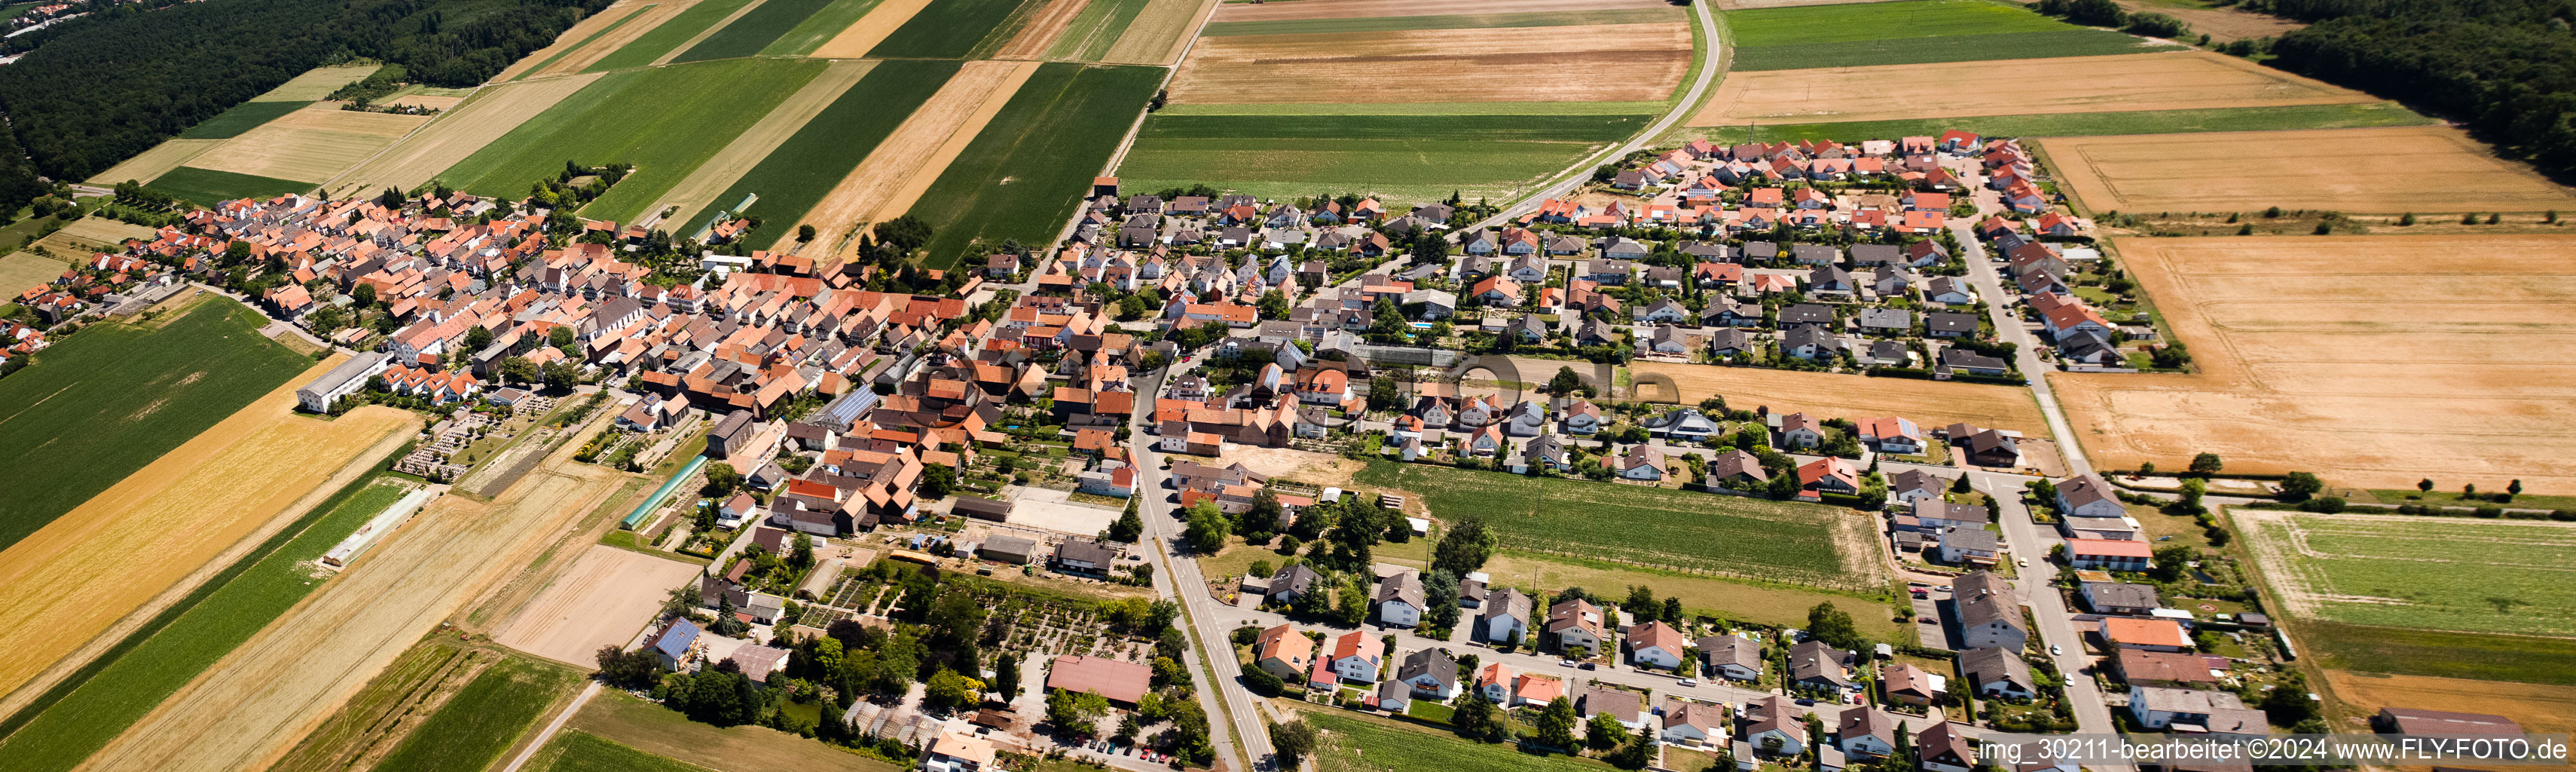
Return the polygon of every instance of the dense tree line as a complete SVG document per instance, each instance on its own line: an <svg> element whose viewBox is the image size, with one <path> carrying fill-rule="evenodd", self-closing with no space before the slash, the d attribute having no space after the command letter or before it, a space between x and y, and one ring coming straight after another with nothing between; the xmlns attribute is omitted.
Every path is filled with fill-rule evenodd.
<svg viewBox="0 0 2576 772"><path fill-rule="evenodd" d="M121 7L46 29L36 48L0 72L0 97L16 147L0 147L0 209L14 209L32 198L30 173L75 181L96 173L317 66L365 57L403 65L417 82L446 86L472 86L498 73L507 63L546 45L563 30L610 0L511 0L470 4L462 0L214 0L149 10Z"/></svg>
<svg viewBox="0 0 2576 772"><path fill-rule="evenodd" d="M2272 47L2277 67L2360 89L2466 122L2481 137L2559 174L2576 168L2576 41L2568 25L2576 10L2563 0L2273 0L2270 11L2315 24L2283 35Z"/></svg>

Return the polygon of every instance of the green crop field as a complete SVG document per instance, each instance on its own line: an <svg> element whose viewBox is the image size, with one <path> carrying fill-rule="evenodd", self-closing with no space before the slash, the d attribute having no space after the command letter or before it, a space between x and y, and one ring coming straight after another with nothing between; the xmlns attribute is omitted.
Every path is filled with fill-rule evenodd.
<svg viewBox="0 0 2576 772"><path fill-rule="evenodd" d="M1739 47L1732 68L1737 71L1775 70L1874 65L1915 64L2006 59L2085 56L2179 50L2178 46L2153 44L2140 38L2116 31L2080 28L2051 31L1939 37L1910 37L1823 43Z"/></svg>
<svg viewBox="0 0 2576 772"><path fill-rule="evenodd" d="M1228 115L1325 116L1339 115L1366 116L1472 115L1483 116L1572 115L1628 116L1657 113L1669 107L1665 102L1450 102L1446 103L1296 103L1170 104L1153 114L1157 120L1183 116Z"/></svg>
<svg viewBox="0 0 2576 772"><path fill-rule="evenodd" d="M1794 141L1804 139L1852 141L1919 135L1936 135L1955 128L1992 136L2031 137L2375 127L2430 124L2436 120L2413 112L2393 102L2356 104L2196 109L2188 110L2045 114L1759 126L1762 141ZM1705 133L1714 143L1733 144L1747 141L1749 131L1743 126L1706 128Z"/></svg>
<svg viewBox="0 0 2576 772"><path fill-rule="evenodd" d="M1857 41L1890 38L1964 36L2075 29L2079 27L2009 4L1979 0L1915 0L1911 1L1808 6L1729 11L1725 15L1736 45L1747 48L1767 46Z"/></svg>
<svg viewBox="0 0 2576 772"><path fill-rule="evenodd" d="M1434 30L1441 29L1543 27L1670 22L1685 20L1687 12L1677 7L1665 9L1630 9L1562 12L1535 12L1292 20L1221 22L1207 24L1201 33L1202 37L1216 36Z"/></svg>
<svg viewBox="0 0 2576 772"><path fill-rule="evenodd" d="M1151 117L1117 170L1127 186L1142 190L1201 183L1263 196L1311 195L1319 191L1366 191L1406 204L1438 200L1458 191L1469 198L1505 196L1568 167L1579 159L1634 133L1649 120L1646 115L1156 115Z"/></svg>
<svg viewBox="0 0 2576 772"><path fill-rule="evenodd" d="M255 332L267 322L259 313L230 300L212 298L160 329L114 323L95 324L35 355L32 365L0 380L0 469L6 469L9 493L0 496L0 549L15 543L315 364Z"/></svg>
<svg viewBox="0 0 2576 772"><path fill-rule="evenodd" d="M820 72L827 64L819 60L733 59L612 73L600 78L446 171L440 178L456 188L497 196L523 195L533 181L559 175L567 159L588 165L622 162L636 165L636 170L583 210L585 216L626 222L636 218L666 191Z"/></svg>
<svg viewBox="0 0 2576 772"><path fill-rule="evenodd" d="M2576 685L2576 639L2494 635L2347 625L2327 622L2304 622L2297 627L2298 639L2321 667L2329 669L2480 680Z"/></svg>
<svg viewBox="0 0 2576 772"><path fill-rule="evenodd" d="M1050 47L1046 57L1052 59L1078 61L1098 61L1106 55L1120 36L1151 0L1094 0L1087 3Z"/></svg>
<svg viewBox="0 0 2576 772"><path fill-rule="evenodd" d="M1319 744L1312 757L1319 772L1603 772L1614 768L1598 761L1562 755L1542 755L1521 752L1512 743L1489 744L1463 739L1450 732L1427 727L1418 727L1338 709L1320 708L1302 712L1306 719L1319 731Z"/></svg>
<svg viewBox="0 0 2576 772"><path fill-rule="evenodd" d="M672 16L650 31L639 36L585 68L583 72L596 72L646 66L669 53L747 4L752 0L702 0L695 5Z"/></svg>
<svg viewBox="0 0 2576 772"><path fill-rule="evenodd" d="M1007 40L1026 19L1021 6L1037 4L1041 0L933 0L867 54L869 58L968 58L990 38L996 41Z"/></svg>
<svg viewBox="0 0 2576 772"><path fill-rule="evenodd" d="M1154 67L1111 67L1051 62L1040 67L913 206L910 213L934 226L929 264L937 269L953 265L972 243L1015 239L1024 244L1039 245L1054 241L1159 84L1165 70Z"/></svg>
<svg viewBox="0 0 2576 772"><path fill-rule="evenodd" d="M2266 570L2294 607L2312 606L2311 617L2341 623L2440 630L2538 635L2576 636L2576 549L2576 530L2551 523L2330 515L2264 515L2255 517Z"/></svg>
<svg viewBox="0 0 2576 772"><path fill-rule="evenodd" d="M638 750L576 730L568 730L558 734L536 758L541 761L551 757L551 761L539 766L532 765L529 769L541 772L706 772L705 768Z"/></svg>
<svg viewBox="0 0 2576 772"><path fill-rule="evenodd" d="M308 565L402 496L405 486L364 477L241 560L228 576L220 576L183 600L175 616L154 632L137 632L140 642L110 651L10 720L17 730L0 741L0 755L19 760L11 768L27 772L56 772L72 769L144 715L322 585Z"/></svg>
<svg viewBox="0 0 2576 772"><path fill-rule="evenodd" d="M571 690L579 677L567 669L508 657L490 666L408 735L373 769L377 772L406 772L438 770L478 770L487 766L539 720L547 705Z"/></svg>
<svg viewBox="0 0 2576 772"><path fill-rule="evenodd" d="M835 0L807 17L761 51L761 55L784 56L800 56L810 54L833 37L863 17L878 4L881 0Z"/></svg>
<svg viewBox="0 0 2576 772"><path fill-rule="evenodd" d="M268 198L280 195L310 191L316 183L186 166L180 166L150 181L148 186L209 208L223 201L244 198Z"/></svg>
<svg viewBox="0 0 2576 772"><path fill-rule="evenodd" d="M1862 517L1834 507L1588 481L1459 470L1441 466L1374 461L1354 479L1361 484L1399 489L1422 495L1434 516L1446 518L1478 515L1494 528L1502 546L1516 550L1764 580L1842 587L1877 586L1876 582L1860 582L1875 561L1850 560L1838 549L1834 533L1839 518Z"/></svg>
<svg viewBox="0 0 2576 772"><path fill-rule="evenodd" d="M714 208L734 206L750 194L760 196L748 212L785 227L793 224L815 205L872 151L875 147L963 66L956 60L890 60L879 63L860 80L718 196L698 227L721 213Z"/></svg>
<svg viewBox="0 0 2576 772"><path fill-rule="evenodd" d="M748 56L758 53L836 0L767 0L673 59L675 63Z"/></svg>
<svg viewBox="0 0 2576 772"><path fill-rule="evenodd" d="M613 22L539 62L523 70L511 79L514 81L526 78L531 74L542 70L561 58L587 46L593 41L633 21L654 7L655 3L647 3L636 7Z"/></svg>
<svg viewBox="0 0 2576 772"><path fill-rule="evenodd" d="M180 139L230 139L284 115L311 105L311 101L255 101L242 103L179 134Z"/></svg>

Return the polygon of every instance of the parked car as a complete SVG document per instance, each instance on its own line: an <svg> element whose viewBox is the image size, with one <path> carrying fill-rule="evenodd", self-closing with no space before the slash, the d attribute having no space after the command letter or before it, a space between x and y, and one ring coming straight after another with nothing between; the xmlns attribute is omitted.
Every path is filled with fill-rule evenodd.
<svg viewBox="0 0 2576 772"><path fill-rule="evenodd" d="M1685 678L1678 681L1676 685L1685 688L1693 688L1698 686L1699 682L1695 679Z"/></svg>
<svg viewBox="0 0 2576 772"><path fill-rule="evenodd" d="M1560 666L1570 668L1577 667L1578 663L1571 659L1561 659Z"/></svg>
<svg viewBox="0 0 2576 772"><path fill-rule="evenodd" d="M2062 655L2062 647L2053 643L2049 648L2052 656L2057 656Z"/></svg>

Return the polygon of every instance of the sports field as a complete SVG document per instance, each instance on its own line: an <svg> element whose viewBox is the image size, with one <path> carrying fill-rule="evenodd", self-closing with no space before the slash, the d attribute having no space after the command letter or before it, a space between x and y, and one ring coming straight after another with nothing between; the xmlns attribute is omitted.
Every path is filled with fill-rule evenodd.
<svg viewBox="0 0 2576 772"><path fill-rule="evenodd" d="M2168 49L2124 33L2079 27L2006 4L1974 0L1912 0L1900 2L1767 8L1727 13L1737 46L1731 69L1736 72L1814 68L2102 55Z"/></svg>
<svg viewBox="0 0 2576 772"><path fill-rule="evenodd" d="M1883 584L1882 562L1860 551L1868 543L1859 537L1868 519L1835 507L1576 480L1542 478L1377 461L1354 477L1359 484L1402 490L1422 496L1434 517L1481 516L1495 529L1505 548L1543 554L1764 580L1843 588L1875 589Z"/></svg>
<svg viewBox="0 0 2576 772"><path fill-rule="evenodd" d="M2368 236L2137 238L2121 242L2121 261L2192 353L2199 372L2191 375L2055 373L2047 375L2088 455L2103 468L2133 468L2142 461L2178 469L2197 452L2216 452L2234 472L2312 471L2341 486L2409 489L2422 477L2495 489L2518 477L2536 494L2576 492L2576 477L2557 462L2576 451L2576 319L2557 312L2576 300L2576 236Z"/></svg>
<svg viewBox="0 0 2576 772"><path fill-rule="evenodd" d="M1771 408L1772 413L1806 411L1824 418L1862 419L1889 416L1908 418L1926 430L1962 421L1983 428L2015 429L2032 438L2051 436L2046 422L2029 390L2008 386L1708 365L1640 361L1631 364L1636 380L1635 394L1642 400L1694 405L1712 395L1723 396L1731 409Z"/></svg>
<svg viewBox="0 0 2576 772"><path fill-rule="evenodd" d="M2272 206L2368 213L2494 211L2522 212L2576 207L2576 196L2519 165L2497 159L2487 147L2458 130L2438 125L2367 129L2054 138L2041 141L2064 186L2093 211L2257 210ZM2444 168L2444 189L2429 191L2407 182L2418 168Z"/></svg>
<svg viewBox="0 0 2576 772"><path fill-rule="evenodd" d="M1576 160L1636 133L1648 122L1648 115L1198 115L1163 113L1153 114L1117 169L1125 187L1144 191L1201 183L1266 197L1305 196L1320 190L1366 191L1387 198L1390 204L1442 200L1452 193L1499 200L1567 168Z"/></svg>
<svg viewBox="0 0 2576 772"><path fill-rule="evenodd" d="M2064 137L2101 135L2294 130L2426 125L2440 122L2391 102L2302 106L2006 115L1949 118L1790 124L1726 125L1676 130L1677 139L1706 138L1724 145L1747 142L1757 127L1761 141L1836 140L1851 142L1918 135L1936 135L1955 128L1987 136Z"/></svg>
<svg viewBox="0 0 2576 772"><path fill-rule="evenodd" d="M494 195L521 195L533 181L558 175L567 159L593 165L620 162L634 164L636 170L585 209L586 216L627 222L823 70L825 62L787 59L735 59L610 73L515 128L439 176L458 189Z"/></svg>
<svg viewBox="0 0 2576 772"><path fill-rule="evenodd" d="M19 760L22 772L67 771L322 584L316 581L311 564L366 521L397 501L409 488L399 482L383 480L360 486L284 530L242 560L242 571L208 583L173 619L129 649L101 659L86 680L61 688L49 703L31 707L40 713L0 741L0 754Z"/></svg>
<svg viewBox="0 0 2576 772"><path fill-rule="evenodd" d="M2353 624L2531 635L2576 636L2576 564L2567 559L2576 549L2576 525L2544 521L2522 522L2391 515L2333 515L2256 510L2230 510L2254 542L2250 545L2289 611L2302 617Z"/></svg>
<svg viewBox="0 0 2576 772"><path fill-rule="evenodd" d="M374 767L377 772L434 772L438 770L473 770L485 768L537 722L549 705L570 694L579 677L577 672L558 666L508 657L485 669L420 725Z"/></svg>
<svg viewBox="0 0 2576 772"><path fill-rule="evenodd" d="M676 55L684 46L740 11L753 0L700 0L674 12L656 13L662 20L580 70L584 72L601 72L646 66ZM653 16L639 21L652 21Z"/></svg>
<svg viewBox="0 0 2576 772"><path fill-rule="evenodd" d="M0 381L0 468L8 469L12 492L0 498L0 548L7 548L311 367L314 363L255 333L266 321L258 313L231 301L209 300L161 328L116 324L96 325L37 354L32 365Z"/></svg>
<svg viewBox="0 0 2576 772"><path fill-rule="evenodd" d="M230 139L190 159L187 167L274 179L318 181L330 179L396 142L430 119L423 116L341 110L328 102L286 114Z"/></svg>
<svg viewBox="0 0 2576 772"><path fill-rule="evenodd" d="M418 132L393 147L326 183L326 187L335 190L371 190L389 186L408 190L426 183L520 126L524 122L594 83L601 75L582 74L485 87L456 108L436 116Z"/></svg>
<svg viewBox="0 0 2576 772"><path fill-rule="evenodd" d="M708 223L716 212L734 207L751 195L759 198L746 212L774 225L768 231L794 233L793 226L953 75L962 64L954 60L892 60L879 63L850 88L711 199L693 216L676 221L692 232Z"/></svg>
<svg viewBox="0 0 2576 772"><path fill-rule="evenodd" d="M1158 68L1094 66L1050 62L1039 67L972 140L944 164L946 170L921 192L909 212L934 226L929 262L933 268L952 265L970 244L979 240L994 244L1010 238L1029 245L1052 244L1079 205L1091 179L1099 175L1164 75Z"/></svg>
<svg viewBox="0 0 2576 772"><path fill-rule="evenodd" d="M1934 119L1965 116L2232 108L2377 102L2375 97L2204 50L2168 53L1765 71L1728 76L1710 103L1689 121L1693 125L1761 124Z"/></svg>
<svg viewBox="0 0 2576 772"><path fill-rule="evenodd" d="M292 193L308 192L316 188L315 183L188 166L180 166L147 182L150 187L179 197L200 206L211 207L221 201L245 198L265 198Z"/></svg>

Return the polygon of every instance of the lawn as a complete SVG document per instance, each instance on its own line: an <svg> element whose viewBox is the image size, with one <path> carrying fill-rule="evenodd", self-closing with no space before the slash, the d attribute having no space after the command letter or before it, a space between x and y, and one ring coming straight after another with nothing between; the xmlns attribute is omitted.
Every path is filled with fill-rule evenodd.
<svg viewBox="0 0 2576 772"><path fill-rule="evenodd" d="M759 53L765 55L801 56L809 54L836 35L863 17L878 4L880 0L836 0L806 17L800 24L779 37Z"/></svg>
<svg viewBox="0 0 2576 772"><path fill-rule="evenodd" d="M41 697L10 722L24 727L0 742L0 755L17 759L14 770L54 772L75 767L168 697L319 587L309 564L403 495L404 487L370 477L354 483L218 575L128 640Z"/></svg>
<svg viewBox="0 0 2576 772"><path fill-rule="evenodd" d="M1025 20L1017 13L1023 4L1032 4L1038 0L933 0L870 52L867 58L966 58L977 50L986 39L1007 40Z"/></svg>
<svg viewBox="0 0 2576 772"><path fill-rule="evenodd" d="M456 188L493 195L521 195L536 180L557 176L567 159L591 166L624 161L637 169L584 209L585 216L620 221L633 220L676 183L823 70L826 63L818 60L734 59L607 74L446 171L441 178Z"/></svg>
<svg viewBox="0 0 2576 772"><path fill-rule="evenodd" d="M836 0L767 0L673 59L675 63L748 56L759 53Z"/></svg>
<svg viewBox="0 0 2576 772"><path fill-rule="evenodd" d="M1597 761L1560 755L1539 755L1521 752L1512 744L1487 744L1465 740L1452 733L1412 726L1340 710L1318 708L1301 712L1321 736L1313 757L1318 772L1596 772L1612 768Z"/></svg>
<svg viewBox="0 0 2576 772"><path fill-rule="evenodd" d="M1470 197L1503 195L1560 171L1582 157L1634 133L1648 120L1645 115L1469 115L1447 114L1371 115L1157 115L1150 118L1117 171L1137 190L1203 183L1265 195L1310 195L1320 188L1372 192L1398 203L1421 203L1462 191Z"/></svg>
<svg viewBox="0 0 2576 772"><path fill-rule="evenodd" d="M244 198L266 198L312 190L316 183L185 166L180 166L148 182L149 187L166 192L202 206L211 207L223 201Z"/></svg>
<svg viewBox="0 0 2576 772"><path fill-rule="evenodd" d="M1830 42L1815 42L1739 47L1731 69L1735 71L1776 70L1852 66L1910 64L2007 59L2085 56L2173 50L2177 47L2147 44L2143 39L2115 31L2084 28L2072 28L2047 31L1960 35L1941 37L1914 36Z"/></svg>
<svg viewBox="0 0 2576 772"><path fill-rule="evenodd" d="M1696 572L1817 585L1854 587L1854 570L1866 571L1872 563L1846 559L1835 543L1836 520L1853 516L1840 508L1607 483L1460 470L1434 465L1373 461L1354 479L1361 484L1399 489L1422 495L1434 516L1452 520L1471 514L1483 517L1505 547L1530 552Z"/></svg>
<svg viewBox="0 0 2576 772"><path fill-rule="evenodd" d="M544 765L528 767L539 772L704 772L705 768L637 750L579 731L563 731L551 740L548 746L537 758Z"/></svg>
<svg viewBox="0 0 2576 772"><path fill-rule="evenodd" d="M596 72L645 66L672 51L747 4L751 0L702 0L591 64L583 72Z"/></svg>
<svg viewBox="0 0 2576 772"><path fill-rule="evenodd" d="M1109 67L1053 62L1041 66L930 187L909 212L934 226L929 265L936 268L953 265L973 242L1014 239L1026 245L1053 243L1159 84L1165 71L1155 67Z"/></svg>
<svg viewBox="0 0 2576 772"><path fill-rule="evenodd" d="M1106 56L1120 37L1151 0L1094 0L1087 3L1052 44L1047 54L1048 58L1079 61L1098 61Z"/></svg>
<svg viewBox="0 0 2576 772"><path fill-rule="evenodd" d="M2327 622L2305 622L2292 629L2321 668L2466 679L2576 685L2576 641L2560 638L2490 635L2350 625Z"/></svg>
<svg viewBox="0 0 2576 772"><path fill-rule="evenodd" d="M2235 131L2257 131L2419 125L2436 122L2394 103L2197 109L2189 110L2044 114L1912 120L1776 125L1759 126L1762 141L1793 141L1805 139L1831 139L1849 141L1917 135L1937 135L1952 128L1993 136L2078 136ZM1728 144L1748 141L1745 127L1716 127L1708 130L1712 141Z"/></svg>
<svg viewBox="0 0 2576 772"><path fill-rule="evenodd" d="M422 723L373 768L378 772L407 772L411 770L476 770L487 766L542 717L543 710L559 696L569 692L579 677L567 669L510 657L490 666Z"/></svg>
<svg viewBox="0 0 2576 772"><path fill-rule="evenodd" d="M242 103L212 118L206 120L180 133L177 137L185 139L230 139L272 120L310 105L311 101L253 101Z"/></svg>
<svg viewBox="0 0 2576 772"><path fill-rule="evenodd" d="M956 60L894 60L882 62L714 199L703 220L710 221L720 213L715 207L731 207L755 193L760 199L748 211L784 228L798 221L871 152L877 145L949 79L962 65Z"/></svg>
<svg viewBox="0 0 2576 772"><path fill-rule="evenodd" d="M11 545L310 367L313 361L255 333L266 320L256 312L229 300L207 300L159 330L114 323L94 325L35 355L33 365L0 380L0 469L7 470L9 494L0 497L0 549Z"/></svg>
<svg viewBox="0 0 2576 772"><path fill-rule="evenodd" d="M2259 545L2248 545L2266 559L2265 569L2286 596L2312 598L2315 618L2350 624L2528 635L2576 635L2576 582L2570 582L2570 550L2576 550L2576 531L2556 524L2454 519L2301 515L2257 520Z"/></svg>
<svg viewBox="0 0 2576 772"><path fill-rule="evenodd" d="M1673 22L1685 20L1687 12L1679 8L1440 15L1226 22L1208 23L1200 33L1202 37L1275 34L1346 33L1380 31L1406 31L1477 28L1508 28Z"/></svg>

